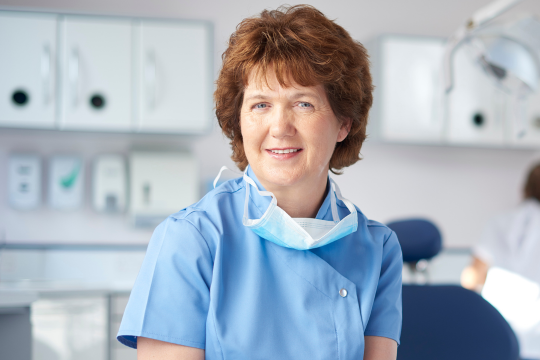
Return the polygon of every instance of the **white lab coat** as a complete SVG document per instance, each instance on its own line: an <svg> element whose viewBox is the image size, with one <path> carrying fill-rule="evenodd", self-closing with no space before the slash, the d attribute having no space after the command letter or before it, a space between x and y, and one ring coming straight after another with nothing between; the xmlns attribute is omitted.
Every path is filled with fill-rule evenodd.
<svg viewBox="0 0 540 360"><path fill-rule="evenodd" d="M491 220L486 227L480 241L473 249L473 254L477 257L490 265L504 268L540 284L540 202L533 199L527 199L512 211L498 216Z"/></svg>
<svg viewBox="0 0 540 360"><path fill-rule="evenodd" d="M534 199L527 199L511 211L500 215L494 218L488 223L478 244L473 247L473 255L485 262L492 267L502 268L540 285L540 202ZM524 299L523 297L531 296L531 291L524 289L518 289L510 290L506 281L490 273L487 278L484 290L489 290L490 296L483 291L484 297L494 305L509 322L517 336L520 344L520 353L522 358L529 358L540 359L540 300L537 290L532 295L536 299ZM521 312L523 319L516 318L516 312L498 305L513 299L516 306L523 301L533 306ZM503 286L507 291L497 292L501 295L493 295L492 289ZM528 325L525 327L521 325L527 320ZM513 294L507 294L509 290ZM535 321L531 317L537 318Z"/></svg>

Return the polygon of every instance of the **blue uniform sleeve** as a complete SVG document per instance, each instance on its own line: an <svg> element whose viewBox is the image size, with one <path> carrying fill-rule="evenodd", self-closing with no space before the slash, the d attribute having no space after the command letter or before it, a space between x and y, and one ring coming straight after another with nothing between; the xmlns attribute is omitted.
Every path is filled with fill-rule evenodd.
<svg viewBox="0 0 540 360"><path fill-rule="evenodd" d="M177 344L205 349L206 323L210 296L209 292L211 280L213 263L212 256L205 240L195 226L187 220L170 217L156 228L149 244L146 255L130 296L117 337L120 342L132 348L137 348L137 337L140 336Z"/></svg>
<svg viewBox="0 0 540 360"><path fill-rule="evenodd" d="M372 311L364 335L367 336L375 336L386 337L395 340L399 345L402 325L402 273L403 263L401 249L396 235L393 231L384 243L381 271Z"/></svg>

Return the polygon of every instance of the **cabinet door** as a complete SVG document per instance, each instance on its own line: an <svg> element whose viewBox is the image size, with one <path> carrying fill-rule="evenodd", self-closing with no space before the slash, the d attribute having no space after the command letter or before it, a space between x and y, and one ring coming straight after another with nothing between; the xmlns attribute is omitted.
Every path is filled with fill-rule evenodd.
<svg viewBox="0 0 540 360"><path fill-rule="evenodd" d="M515 105L510 99L511 106L509 108L508 115L510 126L509 136L511 136L510 143L517 147L540 148L540 89L534 93L527 97L525 106L519 110L525 112L525 132L522 137L518 137L517 134L521 129L517 129L519 125L515 123L514 117L516 112Z"/></svg>
<svg viewBox="0 0 540 360"><path fill-rule="evenodd" d="M472 145L503 145L505 141L505 131L507 112L507 96L483 70L481 66L474 57L474 52L465 45L457 49L453 61L453 72L454 86L448 97L448 111L447 138L450 143Z"/></svg>
<svg viewBox="0 0 540 360"><path fill-rule="evenodd" d="M140 44L137 60L139 64L138 75L138 130L142 132L163 132L198 133L209 129L212 118L212 91L213 87L211 27L203 22L162 22L142 21L139 28Z"/></svg>
<svg viewBox="0 0 540 360"><path fill-rule="evenodd" d="M131 101L132 91L132 26L130 21L81 17L75 16L66 16L62 22L62 63L62 114L60 124L60 128L71 129L102 130L123 131L131 129L132 121Z"/></svg>
<svg viewBox="0 0 540 360"><path fill-rule="evenodd" d="M437 38L406 36L384 36L380 41L377 65L379 74L378 88L374 101L380 114L378 128L383 140L406 142L437 142L441 141L443 120L442 101L442 63L444 47L444 40Z"/></svg>
<svg viewBox="0 0 540 360"><path fill-rule="evenodd" d="M54 15L25 14L6 12L0 12L0 126L21 127L50 128L55 126L55 76L57 20Z"/></svg>

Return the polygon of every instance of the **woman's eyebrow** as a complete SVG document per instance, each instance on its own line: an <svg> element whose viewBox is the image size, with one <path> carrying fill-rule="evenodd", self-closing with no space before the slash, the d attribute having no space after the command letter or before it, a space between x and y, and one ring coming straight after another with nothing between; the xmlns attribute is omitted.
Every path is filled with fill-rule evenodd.
<svg viewBox="0 0 540 360"><path fill-rule="evenodd" d="M246 101L255 99L262 100L267 100L271 97L260 94L253 94L255 95L251 95L245 98L244 101Z"/></svg>
<svg viewBox="0 0 540 360"><path fill-rule="evenodd" d="M303 92L301 93L295 93L286 97L290 100L295 100L303 97L307 97L315 99L319 98L318 94L307 92ZM273 97L261 94L254 94L247 96L244 100L244 101L255 100L267 100Z"/></svg>
<svg viewBox="0 0 540 360"><path fill-rule="evenodd" d="M313 93L308 92L306 93L295 93L288 97L290 98L288 99L295 100L299 98L306 97L314 98L316 99L320 96L316 96L318 95Z"/></svg>

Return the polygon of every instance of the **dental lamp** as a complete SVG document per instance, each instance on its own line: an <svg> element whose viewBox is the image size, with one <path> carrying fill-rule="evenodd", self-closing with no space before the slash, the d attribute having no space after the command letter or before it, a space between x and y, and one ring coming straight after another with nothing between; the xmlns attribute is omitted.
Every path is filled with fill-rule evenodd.
<svg viewBox="0 0 540 360"><path fill-rule="evenodd" d="M525 135L526 128L525 115L522 109L527 96L536 91L539 87L540 69L540 21L533 17L526 17L505 25L485 25L523 0L497 0L476 11L467 22L460 27L449 40L445 50L443 67L444 75L445 92L447 96L453 89L453 70L452 66L453 56L457 48L465 43L469 44L477 60L484 70L502 89L513 97L514 105L514 119L516 126L516 135L519 139Z"/></svg>

